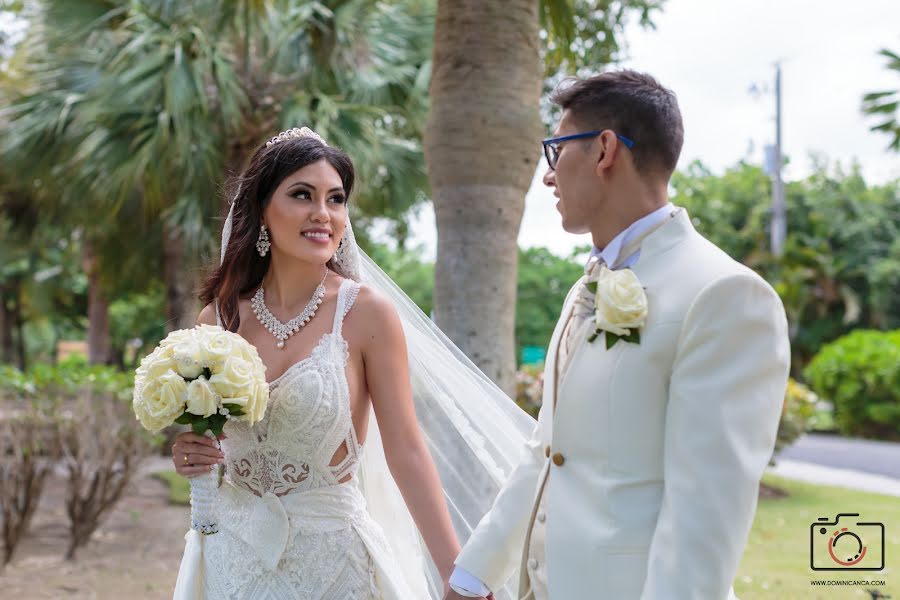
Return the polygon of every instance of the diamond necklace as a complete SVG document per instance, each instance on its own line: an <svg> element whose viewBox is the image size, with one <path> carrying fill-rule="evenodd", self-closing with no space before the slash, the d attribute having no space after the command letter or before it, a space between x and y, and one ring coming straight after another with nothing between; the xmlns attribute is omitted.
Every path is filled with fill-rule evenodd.
<svg viewBox="0 0 900 600"><path fill-rule="evenodd" d="M287 339L296 333L310 321L323 301L325 293L325 283L329 271L326 267L325 275L301 314L284 324L272 314L266 305L264 299L264 291L261 284L251 300L252 310L258 320L277 340L276 347L280 349L284 348Z"/></svg>

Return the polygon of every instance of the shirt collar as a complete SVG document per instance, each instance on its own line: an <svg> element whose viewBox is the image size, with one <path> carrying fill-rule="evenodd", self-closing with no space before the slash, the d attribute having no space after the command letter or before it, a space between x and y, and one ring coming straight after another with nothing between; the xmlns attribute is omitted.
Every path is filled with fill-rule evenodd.
<svg viewBox="0 0 900 600"><path fill-rule="evenodd" d="M631 240L668 218L675 207L670 202L637 220L617 235L602 249L595 246L591 249L590 259L599 258L611 267L628 259L629 257L619 255L623 247Z"/></svg>

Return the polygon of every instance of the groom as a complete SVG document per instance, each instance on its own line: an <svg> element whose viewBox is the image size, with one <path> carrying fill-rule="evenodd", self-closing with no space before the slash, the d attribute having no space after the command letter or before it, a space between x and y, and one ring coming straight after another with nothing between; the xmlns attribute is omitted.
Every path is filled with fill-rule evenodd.
<svg viewBox="0 0 900 600"><path fill-rule="evenodd" d="M759 481L773 450L789 370L789 346L785 314L778 296L766 282L697 233L687 212L667 202L668 184L682 148L683 126L675 95L647 74L625 70L579 80L556 94L553 101L564 109L554 137L543 142L549 166L543 182L554 190L566 232L592 234L594 248L584 276L570 291L551 341L545 369L543 403L537 426L519 464L458 557L448 598L481 597L501 588L518 567L519 597L531 600L726 600L740 560L755 511Z"/></svg>

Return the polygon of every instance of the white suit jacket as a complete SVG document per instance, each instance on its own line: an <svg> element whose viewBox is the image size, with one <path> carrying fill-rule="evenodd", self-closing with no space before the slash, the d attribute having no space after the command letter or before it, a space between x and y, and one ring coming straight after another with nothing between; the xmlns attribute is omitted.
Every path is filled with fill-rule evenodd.
<svg viewBox="0 0 900 600"><path fill-rule="evenodd" d="M788 376L790 352L785 314L780 298L764 280L696 233L685 210L644 239L639 260L632 268L646 290L649 310L639 345L621 341L607 350L601 335L594 343L583 341L574 348L568 369L557 390L554 377L559 337L571 311L573 293L569 295L552 338L545 368L543 403L537 425L517 467L455 562L494 589L500 589L520 563L525 537L543 478L548 477L543 497L546 514L546 564L549 593L553 600L583 599L648 600L725 600L735 575L755 512L759 480L772 454Z"/></svg>

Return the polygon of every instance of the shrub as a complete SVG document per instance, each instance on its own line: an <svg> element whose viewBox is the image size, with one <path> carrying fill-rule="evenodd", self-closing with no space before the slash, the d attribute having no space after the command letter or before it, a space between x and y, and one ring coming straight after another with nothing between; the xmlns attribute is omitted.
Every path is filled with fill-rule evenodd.
<svg viewBox="0 0 900 600"><path fill-rule="evenodd" d="M518 406L536 418L542 404L543 382L543 364L539 365L529 365L521 367L516 374L516 402Z"/></svg>
<svg viewBox="0 0 900 600"><path fill-rule="evenodd" d="M900 439L900 330L886 332L867 330L857 330L823 347L803 373L815 393L834 404L834 419L839 430L844 434L882 439Z"/></svg>
<svg viewBox="0 0 900 600"><path fill-rule="evenodd" d="M50 465L55 462L62 465L66 480L66 511L69 518L70 539L65 558L73 559L77 549L87 543L94 531L117 502L134 474L140 461L150 450L154 439L141 428L131 409L133 375L104 366L89 366L79 356L58 365L38 364L25 373L3 367L0 382L0 431L3 435L2 458L3 494L0 498L7 561L33 513Z"/></svg>
<svg viewBox="0 0 900 600"><path fill-rule="evenodd" d="M806 431L815 412L818 398L809 388L793 379L789 379L785 395L781 419L779 424L775 446L775 454L779 453L782 449L790 445L801 435Z"/></svg>

